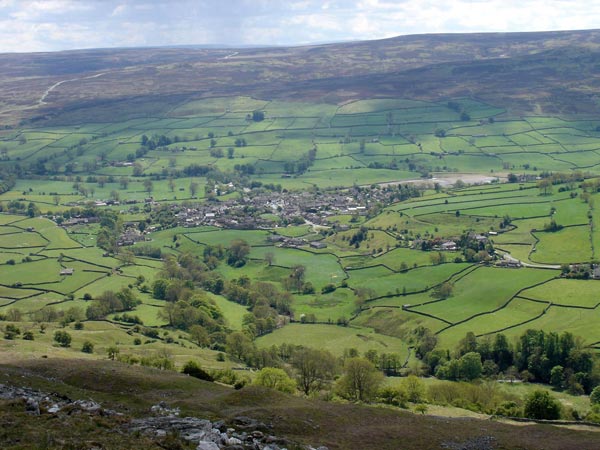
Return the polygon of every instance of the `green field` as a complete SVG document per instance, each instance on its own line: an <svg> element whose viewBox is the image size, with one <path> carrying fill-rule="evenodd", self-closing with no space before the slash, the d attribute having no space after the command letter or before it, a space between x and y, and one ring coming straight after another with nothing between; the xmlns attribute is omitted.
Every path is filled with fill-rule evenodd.
<svg viewBox="0 0 600 450"><path fill-rule="evenodd" d="M264 348L284 342L298 343L310 347L325 349L340 357L345 350L356 349L362 354L371 349L386 353L396 353L405 359L407 355L407 347L401 340L393 337L380 335L367 328L361 327L342 327L334 325L291 324L257 340L257 346Z"/></svg>
<svg viewBox="0 0 600 450"><path fill-rule="evenodd" d="M600 194L573 181L542 188L537 183L547 172L582 173L581 179L592 180L600 173L596 160L600 139L593 121L531 116L511 117L501 108L465 97L457 100L470 117L466 121L444 101L434 102L389 98L360 100L338 105L236 97L219 97L183 102L161 116L56 126L30 125L1 137L6 150L0 169L18 159L22 165L43 165L46 176L21 176L11 189L0 195L0 265L0 314L17 309L27 317L49 305L60 311L90 306L83 298L130 286L142 302L131 314L163 333L168 322L157 314L167 305L149 292L162 267L162 261L138 256L125 265L118 255L107 255L95 243L102 224L91 223L59 228L56 222L94 208L117 211L125 224L158 229L147 234L145 244L176 257L188 252L202 262L207 246L229 247L240 238L250 246L245 264L234 268L221 259L211 274L229 282L266 282L283 291L294 266L305 266L304 282L313 287L306 292L291 288L289 310L294 321L307 316L320 324L288 324L256 340L260 347L288 342L325 347L340 355L344 349L391 351L406 355L409 335L418 325L430 328L438 337L440 346L453 349L468 330L481 337L501 331L513 336L530 326L559 331L573 331L590 343L600 342L600 334L593 325L597 311L596 280L561 280L560 264L587 263L597 258L600 246L597 202ZM299 202L305 192L334 192L343 198L356 186L390 192L409 180L421 187L418 196L382 204L364 198L368 207L361 213L324 208L326 219L319 227L277 216L277 204L260 216L270 222L264 229L160 223L171 208L219 205L224 216L239 219L257 207L247 197L266 186ZM478 236L495 249L485 263L467 259L461 250L440 253L424 247L424 242L458 241L466 236ZM225 294L212 296L231 330L243 330L244 317L251 309L227 299ZM115 321L114 314L107 317L106 328L88 321L101 345L103 332L122 340L132 325ZM504 254L533 267L518 269L496 267ZM141 149L141 136L169 138L165 145ZM269 239L272 234L306 240L300 245L281 245ZM433 293L444 283L452 284L452 295L438 301ZM312 148L313 158L304 170L290 169ZM264 121L248 119L256 109L264 112ZM505 183L508 172L521 175L519 182ZM192 349L212 361L216 352ZM362 226L365 234L358 243L350 243ZM318 240L328 247L316 250L307 243ZM350 327L324 325L348 319ZM554 220L559 230L543 231ZM73 275L59 275L64 268L74 269ZM198 174L185 172L191 167L202 167Z"/></svg>

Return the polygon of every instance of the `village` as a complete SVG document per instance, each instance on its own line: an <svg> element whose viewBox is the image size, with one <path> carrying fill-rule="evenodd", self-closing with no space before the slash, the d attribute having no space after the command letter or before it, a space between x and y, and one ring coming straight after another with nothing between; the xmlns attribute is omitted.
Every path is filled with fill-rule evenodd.
<svg viewBox="0 0 600 450"><path fill-rule="evenodd" d="M356 218L375 214L384 207L401 199L399 194L409 196L402 191L410 190L410 197L420 196L421 190L413 186L407 187L400 186L388 187L373 186L369 187L357 187L344 190L313 190L297 192L284 191L280 192L261 189L252 189L244 188L239 194L239 198L222 201L208 201L183 208L178 205L171 205L170 208L177 211L176 216L179 225L184 227L211 226L234 229L270 229L291 224L302 224L306 223L322 227L333 227L337 222L335 216L350 215Z"/></svg>

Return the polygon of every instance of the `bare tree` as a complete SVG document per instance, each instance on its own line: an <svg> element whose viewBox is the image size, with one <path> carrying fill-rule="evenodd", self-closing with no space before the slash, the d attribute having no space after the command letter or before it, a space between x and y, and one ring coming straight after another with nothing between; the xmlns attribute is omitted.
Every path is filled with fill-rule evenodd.
<svg viewBox="0 0 600 450"><path fill-rule="evenodd" d="M264 259L268 266L270 266L274 264L275 260L275 256L273 252L266 252L264 256Z"/></svg>

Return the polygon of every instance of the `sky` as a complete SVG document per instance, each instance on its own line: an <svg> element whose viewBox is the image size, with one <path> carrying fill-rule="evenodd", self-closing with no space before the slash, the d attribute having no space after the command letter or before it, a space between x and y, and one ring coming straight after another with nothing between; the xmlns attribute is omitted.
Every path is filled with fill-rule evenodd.
<svg viewBox="0 0 600 450"><path fill-rule="evenodd" d="M183 45L299 45L314 43L377 39L410 34L432 33L537 31L600 28L600 0L329 0L37 0L0 0L0 52L29 52L92 48Z"/></svg>

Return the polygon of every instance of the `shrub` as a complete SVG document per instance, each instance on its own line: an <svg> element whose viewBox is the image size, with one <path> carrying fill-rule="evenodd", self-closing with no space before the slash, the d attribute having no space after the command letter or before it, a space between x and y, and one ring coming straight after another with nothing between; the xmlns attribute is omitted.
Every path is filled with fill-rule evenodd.
<svg viewBox="0 0 600 450"><path fill-rule="evenodd" d="M509 417L523 417L523 411L521 407L517 403L513 401L503 401L498 407L495 412L496 415L504 416Z"/></svg>
<svg viewBox="0 0 600 450"><path fill-rule="evenodd" d="M560 405L547 391L537 390L527 397L524 410L524 416L528 418L554 420L559 419L561 410Z"/></svg>
<svg viewBox="0 0 600 450"><path fill-rule="evenodd" d="M425 386L423 382L419 378L414 375L409 375L408 377L402 380L402 385L407 397L407 400L414 403L419 403L423 401L425 397Z"/></svg>
<svg viewBox="0 0 600 450"><path fill-rule="evenodd" d="M265 387L277 390L281 392L292 393L295 391L296 386L296 382L288 376L284 370L277 368L268 367L261 369L254 381L254 384Z"/></svg>
<svg viewBox="0 0 600 450"><path fill-rule="evenodd" d="M89 354L93 353L94 347L94 346L91 342L87 341L85 341L82 346L82 347L81 351Z"/></svg>
<svg viewBox="0 0 600 450"><path fill-rule="evenodd" d="M141 331L143 335L147 336L147 337L155 339L159 337L159 334L157 330L150 328L143 328Z"/></svg>
<svg viewBox="0 0 600 450"><path fill-rule="evenodd" d="M71 336L68 332L60 330L59 330L54 333L54 341L60 345L62 347L70 347L71 341L72 340Z"/></svg>
<svg viewBox="0 0 600 450"><path fill-rule="evenodd" d="M115 360L120 352L120 351L117 346L112 346L107 348L107 354L109 359L114 360Z"/></svg>
<svg viewBox="0 0 600 450"><path fill-rule="evenodd" d="M407 399L407 392L403 389L395 387L391 387L387 386L389 387L385 387L378 392L377 397L383 403L401 407L406 409L408 397Z"/></svg>
<svg viewBox="0 0 600 450"><path fill-rule="evenodd" d="M23 338L25 340L34 340L34 336L33 332L29 331L25 332L24 331Z"/></svg>
<svg viewBox="0 0 600 450"><path fill-rule="evenodd" d="M333 292L336 290L336 286L334 284L330 283L322 287L321 292L323 294L325 294Z"/></svg>
<svg viewBox="0 0 600 450"><path fill-rule="evenodd" d="M21 334L21 330L13 324L7 324L5 328L5 338L8 339L14 339L15 336Z"/></svg>
<svg viewBox="0 0 600 450"><path fill-rule="evenodd" d="M210 374L200 367L198 363L192 360L190 360L184 365L182 369L182 373L189 375L202 380L210 381L214 381L213 377Z"/></svg>

